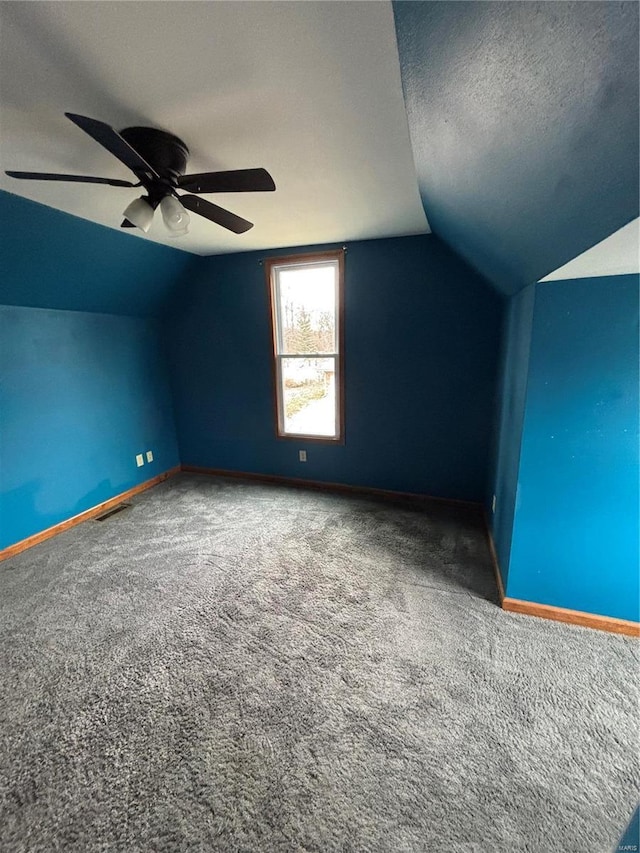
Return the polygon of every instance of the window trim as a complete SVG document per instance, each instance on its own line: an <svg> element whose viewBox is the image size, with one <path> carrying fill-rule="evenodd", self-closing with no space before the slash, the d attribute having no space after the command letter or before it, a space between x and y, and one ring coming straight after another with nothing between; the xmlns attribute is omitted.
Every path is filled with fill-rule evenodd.
<svg viewBox="0 0 640 853"><path fill-rule="evenodd" d="M335 445L345 445L345 400L344 315L344 259L345 253L344 248L317 252L266 258L264 262L265 275L269 304L269 320L271 328L271 361L273 408L276 438L289 441ZM336 377L338 384L338 390L336 395L338 435L334 437L287 433L281 429L279 417L278 372L278 350L276 313L277 307L275 303L273 281L275 267L289 265L293 266L302 264L311 266L315 263L322 263L328 261L337 261L338 270L336 315L337 329ZM309 354L303 354L299 357L309 357ZM297 357L297 354L290 354L290 357Z"/></svg>

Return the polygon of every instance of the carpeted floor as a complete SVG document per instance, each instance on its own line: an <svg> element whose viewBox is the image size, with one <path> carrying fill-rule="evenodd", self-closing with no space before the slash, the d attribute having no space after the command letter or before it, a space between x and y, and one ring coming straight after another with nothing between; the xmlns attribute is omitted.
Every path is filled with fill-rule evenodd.
<svg viewBox="0 0 640 853"><path fill-rule="evenodd" d="M631 813L638 793L638 649L632 639L506 613L499 609L481 519L467 506L399 503L182 474L134 499L132 508L104 522L87 522L0 565L1 680L0 843L1 851L158 851L390 851L489 853L610 853Z"/></svg>

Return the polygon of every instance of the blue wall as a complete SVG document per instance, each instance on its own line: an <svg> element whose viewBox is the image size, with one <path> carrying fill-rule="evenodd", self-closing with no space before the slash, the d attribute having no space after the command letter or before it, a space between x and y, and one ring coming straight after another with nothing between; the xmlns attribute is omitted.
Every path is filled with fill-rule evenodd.
<svg viewBox="0 0 640 853"><path fill-rule="evenodd" d="M183 464L298 477L480 501L485 493L493 413L502 302L486 283L433 236L349 243L346 259L346 352L346 442L344 446L309 445L275 438L273 407L268 298L261 258L269 253L253 253L205 259L180 315L171 312L170 326L172 374L181 457ZM298 463L298 449L308 450L308 463ZM300 248L273 252L277 255L307 251Z"/></svg>
<svg viewBox="0 0 640 853"><path fill-rule="evenodd" d="M170 392L156 321L74 312L0 306L0 548L6 547L95 505L179 463ZM149 449L154 452L154 461L137 469L134 456Z"/></svg>
<svg viewBox="0 0 640 853"><path fill-rule="evenodd" d="M509 597L637 620L638 616L638 276L538 284L509 299L508 305L434 235L350 243L346 259L346 444L338 447L275 439L267 291L261 259L267 254L300 253L314 247L197 259L0 193L0 214L27 213L38 226L38 242L21 231L2 244L0 292L6 300L41 305L45 308L0 307L0 549L66 519L179 463L297 477L484 501L498 496L492 531ZM109 314L47 309L47 305L92 309L109 306ZM133 457L150 448L155 462L138 469ZM164 323L115 314L157 314L165 306ZM308 463L298 463L299 448L308 450Z"/></svg>
<svg viewBox="0 0 640 853"><path fill-rule="evenodd" d="M0 304L141 316L158 315L172 290L178 287L200 259L190 254L136 237L131 234L102 226L5 192L0 193Z"/></svg>
<svg viewBox="0 0 640 853"><path fill-rule="evenodd" d="M639 276L631 275L537 284L518 488L507 590L510 597L631 620L639 619L639 388Z"/></svg>
<svg viewBox="0 0 640 853"><path fill-rule="evenodd" d="M401 2L393 3L405 101L420 192L432 230L493 283L507 293L515 293L585 251L638 216L639 116L638 4L634 2Z"/></svg>
<svg viewBox="0 0 640 853"><path fill-rule="evenodd" d="M496 427L496 447L494 453L494 472L491 488L486 497L487 512L490 519L499 564L505 589L507 584L513 522L515 510L519 468L522 431L525 408L530 347L536 287L532 285L511 298L505 313L502 337L501 372L499 388L499 408ZM491 500L494 493L496 497L495 515L492 513Z"/></svg>
<svg viewBox="0 0 640 853"><path fill-rule="evenodd" d="M179 463L166 365L156 321L112 315L157 315L174 288L180 289L198 258L75 217L0 191L0 362L0 549L75 515ZM155 461L137 469L134 455L151 448Z"/></svg>

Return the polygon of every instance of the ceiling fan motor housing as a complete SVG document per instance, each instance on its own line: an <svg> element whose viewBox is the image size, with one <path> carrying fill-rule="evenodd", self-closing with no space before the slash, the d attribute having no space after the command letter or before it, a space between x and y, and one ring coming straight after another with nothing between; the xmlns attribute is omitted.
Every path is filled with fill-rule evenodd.
<svg viewBox="0 0 640 853"><path fill-rule="evenodd" d="M150 165L163 178L174 184L176 179L185 173L189 155L189 149L181 139L167 132L155 128L139 127L131 127L121 130L120 134Z"/></svg>

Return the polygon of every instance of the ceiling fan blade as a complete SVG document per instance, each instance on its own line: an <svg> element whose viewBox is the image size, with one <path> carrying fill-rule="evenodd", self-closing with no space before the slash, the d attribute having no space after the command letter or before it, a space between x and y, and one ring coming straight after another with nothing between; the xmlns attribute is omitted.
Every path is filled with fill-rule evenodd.
<svg viewBox="0 0 640 853"><path fill-rule="evenodd" d="M254 227L252 223L236 215L229 211L210 202L193 195L182 195L180 200L184 207L237 234L243 233Z"/></svg>
<svg viewBox="0 0 640 853"><path fill-rule="evenodd" d="M148 175L155 178L159 177L151 165L147 163L144 158L116 131L106 123L87 117L67 112L64 114L73 122L105 148L135 173L138 177Z"/></svg>
<svg viewBox="0 0 640 853"><path fill-rule="evenodd" d="M122 222L120 227L123 228L135 228L136 226L127 219L125 218Z"/></svg>
<svg viewBox="0 0 640 853"><path fill-rule="evenodd" d="M178 186L190 192L199 193L238 192L263 192L274 191L276 187L272 177L264 168L249 169L213 172L185 175L178 178Z"/></svg>
<svg viewBox="0 0 640 853"><path fill-rule="evenodd" d="M104 184L112 186L130 187L134 187L137 185L130 182L116 179L111 179L87 176L59 174L51 173L38 173L6 170L5 174L13 178L32 180L55 181L62 181L83 183Z"/></svg>

